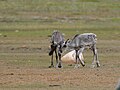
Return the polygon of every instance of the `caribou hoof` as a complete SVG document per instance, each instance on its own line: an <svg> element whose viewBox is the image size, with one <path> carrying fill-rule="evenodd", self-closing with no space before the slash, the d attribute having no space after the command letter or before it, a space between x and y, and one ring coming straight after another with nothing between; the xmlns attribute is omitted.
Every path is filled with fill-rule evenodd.
<svg viewBox="0 0 120 90"><path fill-rule="evenodd" d="M101 64L97 63L97 67L100 67L100 65Z"/></svg>
<svg viewBox="0 0 120 90"><path fill-rule="evenodd" d="M62 68L62 66L58 66L58 68Z"/></svg>
<svg viewBox="0 0 120 90"><path fill-rule="evenodd" d="M60 65L56 65L56 68L62 68L64 67Z"/></svg>
<svg viewBox="0 0 120 90"><path fill-rule="evenodd" d="M47 68L51 68L55 66L53 65L52 65Z"/></svg>
<svg viewBox="0 0 120 90"><path fill-rule="evenodd" d="M56 68L63 68L62 64L60 63L59 62L56 66Z"/></svg>
<svg viewBox="0 0 120 90"><path fill-rule="evenodd" d="M86 64L82 64L83 68L85 65Z"/></svg>
<svg viewBox="0 0 120 90"><path fill-rule="evenodd" d="M58 66L55 67L57 68L63 68L63 66L62 65L58 65Z"/></svg>

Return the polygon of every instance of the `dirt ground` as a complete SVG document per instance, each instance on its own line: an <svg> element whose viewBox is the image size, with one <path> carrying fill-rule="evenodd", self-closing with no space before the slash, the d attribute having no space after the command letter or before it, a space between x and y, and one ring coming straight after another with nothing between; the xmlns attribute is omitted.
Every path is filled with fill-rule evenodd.
<svg viewBox="0 0 120 90"><path fill-rule="evenodd" d="M20 68L16 69L11 67L7 68L5 68L1 70L3 72L0 72L0 86L7 87L15 87L17 85L22 85L26 84L31 85L36 83L40 83L44 85L40 87L43 88L44 86L51 87L66 87L67 85L68 89L70 87L78 87L82 89L83 90L88 90L88 88L90 88L96 90L114 90L116 84L118 80L118 76L120 75L119 68L107 68L101 67L103 68L97 68L93 69L89 68L71 69L54 69L56 68L50 69L24 69Z"/></svg>
<svg viewBox="0 0 120 90"><path fill-rule="evenodd" d="M81 66L80 68L76 69L74 69L74 65L72 66L67 66L67 64L61 69L52 68L48 68L48 64L44 65L44 67L42 67L42 62L40 66L35 67L33 63L33 65L28 67L27 64L25 67L23 64L23 66L16 64L11 63L15 58L16 62L18 62L17 59L20 58L21 58L21 60L27 56L28 58L26 59L30 59L33 57L31 56L30 58L28 54L34 55L33 56L34 59L36 53L41 53L43 49L41 48L43 47L37 47L37 45L33 47L32 46L32 45L28 47L24 46L20 47L16 45L14 47L8 44L7 43L7 47L4 47L4 45L1 45L2 48L0 48L1 50L3 49L5 53L1 53L0 64L0 88L3 89L13 90L13 88L16 89L24 90L25 89L30 90L28 89L35 90L35 89L42 90L86 90L114 90L119 78L120 78L120 66L119 57L119 52L117 49L112 52L117 52L118 54L116 54L109 58L113 58L112 60L108 58L104 58L106 55L101 54L103 60L101 60L101 67L99 68L90 68L90 63L88 64L84 67ZM105 47L103 48L101 48L100 53L107 53L112 51ZM42 57L41 54L36 57L43 59L43 55ZM45 63L49 63L48 57L45 58L47 58L47 62ZM16 56L16 53L20 54L20 56ZM47 53L47 47L45 52ZM23 52L23 54L21 53L19 52ZM31 53L34 52L34 54Z"/></svg>

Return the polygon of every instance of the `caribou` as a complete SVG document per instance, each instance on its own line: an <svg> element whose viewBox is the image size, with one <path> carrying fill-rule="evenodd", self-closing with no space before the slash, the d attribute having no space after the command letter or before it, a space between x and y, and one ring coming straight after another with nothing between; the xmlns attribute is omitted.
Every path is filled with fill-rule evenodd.
<svg viewBox="0 0 120 90"><path fill-rule="evenodd" d="M81 64L84 68L85 64L83 60L79 58L79 54L82 53L83 53L83 51L87 48L91 49L93 52L93 56L92 67L95 67L95 62L98 68L99 66L100 68L100 64L98 58L98 54L96 46L97 40L97 35L93 33L85 33L81 34L77 34L71 39L73 40L69 40L66 44L66 46L70 49L74 49L76 54L76 61L75 68L77 68L81 65L78 63L82 63Z"/></svg>
<svg viewBox="0 0 120 90"><path fill-rule="evenodd" d="M51 48L49 54L50 57L51 55L51 66L50 64L49 68L54 67L53 60L53 55L55 51L56 61L56 68L62 68L61 59L62 49L67 41L65 42L63 34L58 31L54 31L52 34L51 39Z"/></svg>

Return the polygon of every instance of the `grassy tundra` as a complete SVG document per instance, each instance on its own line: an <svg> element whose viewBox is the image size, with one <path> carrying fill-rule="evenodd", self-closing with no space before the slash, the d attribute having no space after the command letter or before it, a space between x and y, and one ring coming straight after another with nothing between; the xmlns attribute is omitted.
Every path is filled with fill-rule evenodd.
<svg viewBox="0 0 120 90"><path fill-rule="evenodd" d="M120 78L120 23L120 0L63 0L65 1L57 0L0 0L0 78L0 89L13 90L13 87L15 90L19 89L22 90L29 89L33 90L34 89L47 90L45 89L52 90L56 89L69 90L110 90L114 90L115 86ZM87 50L85 51L84 55L86 63L86 66L79 69L73 69L74 66L69 66L65 63L63 69L55 70L57 69L48 69L50 62L50 58L48 55L50 40L49 36L55 29L59 30L65 34L65 38L72 38L73 35L79 33L92 32L98 35L98 41L97 48L98 46L99 59L101 63L101 67L93 69L89 68L91 64L92 56L91 52Z"/></svg>

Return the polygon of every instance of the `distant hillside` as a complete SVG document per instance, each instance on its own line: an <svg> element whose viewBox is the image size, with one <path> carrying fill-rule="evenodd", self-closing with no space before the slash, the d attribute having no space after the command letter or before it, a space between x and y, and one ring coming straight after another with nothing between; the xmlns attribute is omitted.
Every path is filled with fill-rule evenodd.
<svg viewBox="0 0 120 90"><path fill-rule="evenodd" d="M92 17L101 18L113 18L120 19L120 0L62 0L64 1L58 0L0 0L0 20L5 20L7 17L8 21L12 19L12 20L16 20L17 19L18 21L23 19L24 20L31 20L38 19L44 17L54 18L55 17L59 18L72 17L77 17L75 18L82 16L90 18L88 16Z"/></svg>
<svg viewBox="0 0 120 90"><path fill-rule="evenodd" d="M100 31L96 33L100 33L104 36L102 32L103 31L108 30L110 34L114 30L115 35L119 33L118 32L120 29L120 0L0 0L0 31L2 31L1 33L3 33L3 31L7 31L29 30L38 30L36 31L45 30L52 30L56 29L60 30L64 30L64 32L68 32L66 31L71 30L71 32L69 32L69 35L72 35L73 33L80 32L90 32L88 31L94 32L99 30ZM44 31L47 33L51 33L51 31ZM27 33L29 32L23 32L27 34ZM16 33L14 35L18 36L16 34ZM37 31L35 34L35 36L37 32L38 33ZM117 38L119 37L114 37Z"/></svg>

